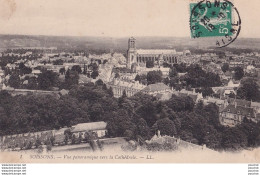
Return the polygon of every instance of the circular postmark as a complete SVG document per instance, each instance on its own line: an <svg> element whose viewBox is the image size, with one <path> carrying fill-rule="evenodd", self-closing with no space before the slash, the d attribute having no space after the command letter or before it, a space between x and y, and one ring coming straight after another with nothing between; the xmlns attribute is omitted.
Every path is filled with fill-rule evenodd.
<svg viewBox="0 0 260 175"><path fill-rule="evenodd" d="M226 0L203 0L197 3L190 3L190 29L192 38L201 38L214 37L215 39L213 44L217 47L223 47L227 46L236 40L240 32L241 28L241 19L238 11L236 7L230 1Z"/></svg>

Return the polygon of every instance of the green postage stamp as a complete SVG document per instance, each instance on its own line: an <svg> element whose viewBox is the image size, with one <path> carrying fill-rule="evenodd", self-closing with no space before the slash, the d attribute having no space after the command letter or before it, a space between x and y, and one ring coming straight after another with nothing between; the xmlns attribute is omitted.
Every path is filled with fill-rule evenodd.
<svg viewBox="0 0 260 175"><path fill-rule="evenodd" d="M241 27L241 20L238 12L234 5L230 2L226 0L204 0L197 3L190 3L189 9L190 11L190 29L192 38L211 37L216 37L216 41L215 45L218 47L223 47L228 45L234 41L237 37L240 31Z"/></svg>

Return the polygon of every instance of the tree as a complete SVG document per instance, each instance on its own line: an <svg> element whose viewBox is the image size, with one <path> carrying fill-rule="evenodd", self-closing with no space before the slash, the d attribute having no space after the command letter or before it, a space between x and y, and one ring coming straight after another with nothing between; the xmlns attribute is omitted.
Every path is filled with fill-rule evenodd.
<svg viewBox="0 0 260 175"><path fill-rule="evenodd" d="M122 98L126 98L127 97L126 92L127 91L123 90Z"/></svg>
<svg viewBox="0 0 260 175"><path fill-rule="evenodd" d="M66 71L64 67L62 67L61 69L60 67L59 73L63 75L63 73L64 75Z"/></svg>
<svg viewBox="0 0 260 175"><path fill-rule="evenodd" d="M15 73L11 75L9 81L8 82L11 87L15 88L19 88L20 86L20 78L18 74Z"/></svg>
<svg viewBox="0 0 260 175"><path fill-rule="evenodd" d="M95 83L95 85L99 86L103 86L104 84L104 82L100 79L98 79Z"/></svg>
<svg viewBox="0 0 260 175"><path fill-rule="evenodd" d="M105 60L104 59L103 64L105 64L109 61L107 60Z"/></svg>
<svg viewBox="0 0 260 175"><path fill-rule="evenodd" d="M221 133L220 133L211 125L206 125L204 132L204 135L202 139L202 143L206 145L208 147L214 149L220 148L221 146L221 141L222 137Z"/></svg>
<svg viewBox="0 0 260 175"><path fill-rule="evenodd" d="M68 69L65 75L65 81L67 88L71 88L73 85L77 85L79 80L79 77L78 72L74 71L72 71L69 69Z"/></svg>
<svg viewBox="0 0 260 175"><path fill-rule="evenodd" d="M96 71L94 71L91 73L91 77L94 79L96 79L97 76L98 78L99 72L95 70Z"/></svg>
<svg viewBox="0 0 260 175"><path fill-rule="evenodd" d="M192 133L192 132L186 130L182 130L180 134L180 138L185 141L190 142L196 144L198 144L198 140L195 138L194 137Z"/></svg>
<svg viewBox="0 0 260 175"><path fill-rule="evenodd" d="M237 149L245 148L247 145L247 139L246 135L238 128L236 127L234 128L228 128L223 132L222 141L222 147L226 149L239 150Z"/></svg>
<svg viewBox="0 0 260 175"><path fill-rule="evenodd" d="M72 135L71 144L76 144L76 136L74 134Z"/></svg>
<svg viewBox="0 0 260 175"><path fill-rule="evenodd" d="M106 115L110 116L108 118L108 122L107 126L108 134L109 136L118 137L123 137L121 136L127 137L130 139L134 139L136 136L136 125L132 122L130 117L126 111L122 109L120 109L115 112L110 112L106 114Z"/></svg>
<svg viewBox="0 0 260 175"><path fill-rule="evenodd" d="M46 90L50 89L52 87L58 86L59 82L58 78L58 74L52 71L48 70L49 71L44 71L43 73L39 74L38 78L37 79L39 89Z"/></svg>
<svg viewBox="0 0 260 175"><path fill-rule="evenodd" d="M260 101L260 94L259 87L254 79L249 78L247 79L246 80L241 82L241 86L237 91L237 96L240 98L245 99L250 101L251 100L256 101Z"/></svg>
<svg viewBox="0 0 260 175"><path fill-rule="evenodd" d="M32 69L28 67L25 66L24 63L20 63L19 66L21 76L22 75L26 74L30 74L32 71Z"/></svg>
<svg viewBox="0 0 260 175"><path fill-rule="evenodd" d="M151 84L153 84L158 83L162 81L162 72L160 71L151 71L147 73L147 79L148 85Z"/></svg>
<svg viewBox="0 0 260 175"><path fill-rule="evenodd" d="M73 67L72 65L71 71L74 71L78 73L78 74L82 73L81 67L78 65L74 65Z"/></svg>
<svg viewBox="0 0 260 175"><path fill-rule="evenodd" d="M137 74L135 78L135 81L139 81L139 83L141 79L139 74Z"/></svg>
<svg viewBox="0 0 260 175"><path fill-rule="evenodd" d="M1 127L0 131L0 134L3 135L4 133L3 134L1 130L6 130L7 130L7 129L9 125L9 121L10 123L8 116L7 117L6 112L4 108L0 106L0 129Z"/></svg>
<svg viewBox="0 0 260 175"><path fill-rule="evenodd" d="M53 63L53 65L63 65L64 61L60 59L56 60L54 60Z"/></svg>
<svg viewBox="0 0 260 175"><path fill-rule="evenodd" d="M174 111L178 112L185 111L192 111L194 107L194 102L192 98L188 96L181 97L179 96L173 95L169 100L165 102L166 105Z"/></svg>
<svg viewBox="0 0 260 175"><path fill-rule="evenodd" d="M237 127L246 134L248 142L248 146L253 147L255 147L259 145L259 143L257 143L257 137L260 135L259 124L257 124L251 121L246 118L244 118L243 122L239 125Z"/></svg>
<svg viewBox="0 0 260 175"><path fill-rule="evenodd" d="M223 72L225 72L229 70L229 64L228 63L224 63L222 67L221 68Z"/></svg>
<svg viewBox="0 0 260 175"><path fill-rule="evenodd" d="M243 68L239 67L237 67L233 70L235 71L234 78L236 80L240 80L244 75L244 73Z"/></svg>
<svg viewBox="0 0 260 175"><path fill-rule="evenodd" d="M200 90L198 91L201 92L204 98L208 96L211 96L214 92L211 87L204 87Z"/></svg>
<svg viewBox="0 0 260 175"><path fill-rule="evenodd" d="M154 62L152 60L148 60L146 63L146 67L149 68L153 68L154 66Z"/></svg>
<svg viewBox="0 0 260 175"><path fill-rule="evenodd" d="M37 78L35 77L29 77L27 87L29 89L38 89L38 85Z"/></svg>
<svg viewBox="0 0 260 175"><path fill-rule="evenodd" d="M140 81L138 82L146 85L147 83L147 76L143 74L141 75L137 74L135 78L135 81Z"/></svg>
<svg viewBox="0 0 260 175"><path fill-rule="evenodd" d="M109 93L110 97L113 97L114 96L113 91L111 86L108 90L108 95Z"/></svg>
<svg viewBox="0 0 260 175"><path fill-rule="evenodd" d="M169 77L174 77L178 75L178 73L175 67L171 67L169 74Z"/></svg>
<svg viewBox="0 0 260 175"><path fill-rule="evenodd" d="M39 138L37 136L35 143L35 147L38 148L41 144L41 142Z"/></svg>
<svg viewBox="0 0 260 175"><path fill-rule="evenodd" d="M118 72L116 73L115 74L115 78L120 78L120 76Z"/></svg>
<svg viewBox="0 0 260 175"><path fill-rule="evenodd" d="M179 82L179 78L177 77L172 77L169 81L169 86L172 87L176 88L177 87Z"/></svg>
<svg viewBox="0 0 260 175"><path fill-rule="evenodd" d="M157 120L155 124L154 124L152 128L153 128L153 131L157 131L159 130L161 135L176 136L177 134L174 122L172 121L168 118L165 118Z"/></svg>
<svg viewBox="0 0 260 175"><path fill-rule="evenodd" d="M87 69L85 64L84 62L84 67L83 74L86 75L87 73Z"/></svg>
<svg viewBox="0 0 260 175"><path fill-rule="evenodd" d="M139 118L141 119L138 119L137 124L137 129L138 135L142 137L142 139L146 140L150 139L150 135L151 135L149 126L148 126L146 122L143 118Z"/></svg>

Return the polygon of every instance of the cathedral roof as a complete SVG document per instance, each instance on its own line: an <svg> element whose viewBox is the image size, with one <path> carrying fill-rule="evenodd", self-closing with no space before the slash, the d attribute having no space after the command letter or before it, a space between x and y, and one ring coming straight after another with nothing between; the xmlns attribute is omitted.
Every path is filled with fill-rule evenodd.
<svg viewBox="0 0 260 175"><path fill-rule="evenodd" d="M176 54L176 50L172 49L137 49L136 52L137 50L137 54Z"/></svg>

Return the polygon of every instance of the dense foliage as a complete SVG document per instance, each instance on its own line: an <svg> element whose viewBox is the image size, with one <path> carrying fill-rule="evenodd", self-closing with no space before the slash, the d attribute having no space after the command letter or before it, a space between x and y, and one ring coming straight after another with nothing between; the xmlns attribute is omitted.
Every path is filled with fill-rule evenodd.
<svg viewBox="0 0 260 175"><path fill-rule="evenodd" d="M251 78L248 78L246 79L242 81L241 80L241 85L237 91L237 97L243 99L249 100L250 102L250 100L260 102L260 92L259 87L256 81L257 80L255 80Z"/></svg>
<svg viewBox="0 0 260 175"><path fill-rule="evenodd" d="M258 146L260 143L260 125L249 121L245 121L241 124L232 128L224 127L220 125L218 117L219 109L215 104L210 104L205 106L201 103L195 104L190 97L183 97L173 96L169 101L158 101L155 97L140 93L130 97L123 96L119 99L115 99L111 90L106 88L102 81L98 81L96 84L90 83L83 86L73 86L68 94L59 98L51 96L30 95L13 97L4 91L0 91L0 135L5 135L55 129L84 122L104 121L108 123L108 137L116 137L121 136L136 140L142 138L143 140L150 139L157 130L161 130L161 135L168 135L180 138L193 143L202 145L205 144L209 147L215 149L238 149L250 146Z"/></svg>

